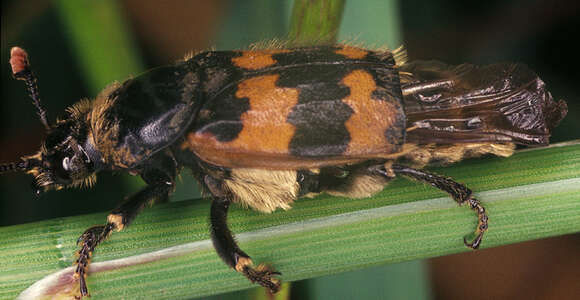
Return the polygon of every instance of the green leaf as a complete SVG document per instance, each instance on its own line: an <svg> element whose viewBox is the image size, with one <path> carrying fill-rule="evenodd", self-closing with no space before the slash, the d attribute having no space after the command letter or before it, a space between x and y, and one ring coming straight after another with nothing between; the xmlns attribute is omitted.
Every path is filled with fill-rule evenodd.
<svg viewBox="0 0 580 300"><path fill-rule="evenodd" d="M472 210L458 206L443 193L431 187L402 179L395 179L384 191L366 200L324 196L296 201L293 210L264 214L233 207L229 220L242 248L257 262L268 262L281 272L283 281L292 281L363 268L369 266L471 251L463 246L462 237L471 233L478 222ZM97 248L88 280L93 299L126 298L189 298L248 288L254 285L222 263L212 248L208 233L209 201L192 200L155 206L142 213L131 227L113 236ZM468 185L487 208L490 220L488 232L484 238L482 248L571 233L580 232L580 140L544 148L521 151L509 158L489 157L469 160L446 168L431 169ZM61 271L65 278L71 275L74 256L76 239L88 226L105 222L106 213L57 219L0 228L0 298L13 298L35 282L52 273ZM41 280L37 285L48 288Z"/></svg>
<svg viewBox="0 0 580 300"><path fill-rule="evenodd" d="M143 65L138 55L137 47L134 42L119 8L119 3L111 0L93 1L75 1L59 0L55 6L59 14L66 35L70 37L70 43L91 91L95 95L114 80L124 80L130 75L135 75L144 70Z"/></svg>

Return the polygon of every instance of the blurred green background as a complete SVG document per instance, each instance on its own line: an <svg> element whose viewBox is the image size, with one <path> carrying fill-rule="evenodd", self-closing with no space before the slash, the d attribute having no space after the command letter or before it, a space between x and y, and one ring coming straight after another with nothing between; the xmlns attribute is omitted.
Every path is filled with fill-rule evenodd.
<svg viewBox="0 0 580 300"><path fill-rule="evenodd" d="M23 83L12 80L8 63L10 47L18 45L28 50L33 68L39 79L41 97L51 121L64 112L65 108L80 99L93 97L108 83L135 75L149 68L178 60L187 52L210 48L231 49L245 47L254 42L276 38L283 39L287 33L292 1L253 0L249 1L141 1L137 0L115 1L6 1L2 2L0 70L2 77L2 93L0 127L0 162L16 161L22 155L35 153L45 133L26 94ZM405 45L410 59L436 59L452 64L464 63L523 62L535 70L546 83L555 99L565 99L569 107L568 116L554 132L552 141L557 142L580 138L580 95L578 88L580 69L577 52L573 42L578 36L580 6L577 1L481 1L465 3L461 1L378 0L352 1L346 3L338 39L372 47ZM568 249L578 249L579 240L577 236L550 239L548 247L540 241L482 251L477 254L461 254L441 259L403 263L292 283L290 298L295 299L440 299L484 298L495 295L474 295L458 286L457 280L476 280L476 278L461 278L461 262L467 265L473 257L490 260L490 270L495 262L500 269L503 261L523 260L527 257L520 253L533 253L539 256L556 244ZM90 190L67 190L35 197L30 188L31 178L24 174L11 174L0 177L0 225L4 226L66 216L109 211L125 196L137 190L142 184L139 179L123 174L99 174L98 184ZM197 186L188 174L184 174L171 201L198 198ZM559 295L554 287L567 282L564 278L554 281L527 283L528 294L550 296ZM505 278L498 282L498 295L510 295L524 284L519 278ZM256 298L260 291L247 291L213 297L219 299ZM551 274L568 274L560 269L550 270ZM523 278L536 278L532 269ZM537 276L549 276L545 270Z"/></svg>

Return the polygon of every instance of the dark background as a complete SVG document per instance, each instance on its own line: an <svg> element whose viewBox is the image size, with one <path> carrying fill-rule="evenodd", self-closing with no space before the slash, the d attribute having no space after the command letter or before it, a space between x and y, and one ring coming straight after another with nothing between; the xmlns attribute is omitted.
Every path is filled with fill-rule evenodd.
<svg viewBox="0 0 580 300"><path fill-rule="evenodd" d="M555 99L565 99L569 107L568 116L554 132L552 143L580 138L580 67L577 42L580 33L579 4L575 1L431 1L407 0L399 3L397 13L401 30L400 34L411 59L436 59L451 64L469 63L520 62L527 64L544 80ZM52 121L68 106L82 98L96 96L77 57L70 34L70 24L63 21L62 10L52 1L2 1L1 48L2 100L0 104L0 162L16 161L20 156L37 152L44 133L22 83L11 78L8 62L10 47L18 45L28 50L35 71L39 78L41 97ZM230 49L247 45L252 42L275 37L284 38L290 5L269 1L148 1L128 0L118 2L119 13L126 24L132 44L136 46L141 67L145 69L175 61L191 50L206 49L213 45L220 49ZM539 299L564 298L578 294L580 241L577 234L429 260L432 298L443 299L535 298ZM89 191L73 189L45 194L38 198L32 195L29 175L11 174L0 177L0 225L4 226L66 216L108 211L124 196L136 190L140 183L124 174L99 174L98 184ZM184 183L178 190L176 200L196 197L196 186L184 175ZM347 5L371 6L381 1L351 1ZM296 288L308 289L308 283L295 283ZM505 269L510 268L510 274L523 274L516 277L506 275ZM294 294L308 298L308 294L293 290ZM357 18L345 12L345 18ZM107 53L115 53L115 49L105 49ZM108 15L101 18L105 23ZM112 78L107 81L124 79Z"/></svg>

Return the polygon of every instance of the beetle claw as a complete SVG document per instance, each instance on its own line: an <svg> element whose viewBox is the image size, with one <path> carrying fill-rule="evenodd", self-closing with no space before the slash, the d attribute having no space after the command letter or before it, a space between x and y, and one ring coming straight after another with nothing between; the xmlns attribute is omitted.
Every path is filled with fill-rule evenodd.
<svg viewBox="0 0 580 300"><path fill-rule="evenodd" d="M243 270L243 274L253 283L257 283L266 288L273 294L277 293L281 287L281 283L279 279L272 277L275 276L281 275L281 273L274 270L270 267L264 264L259 264L255 269L246 265Z"/></svg>

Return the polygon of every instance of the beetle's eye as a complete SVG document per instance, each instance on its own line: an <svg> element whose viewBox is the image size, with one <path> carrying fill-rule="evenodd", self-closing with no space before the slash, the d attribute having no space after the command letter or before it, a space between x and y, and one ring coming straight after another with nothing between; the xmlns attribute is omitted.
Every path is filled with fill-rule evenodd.
<svg viewBox="0 0 580 300"><path fill-rule="evenodd" d="M65 157L62 161L62 166L65 171L70 171L70 159L69 157Z"/></svg>

